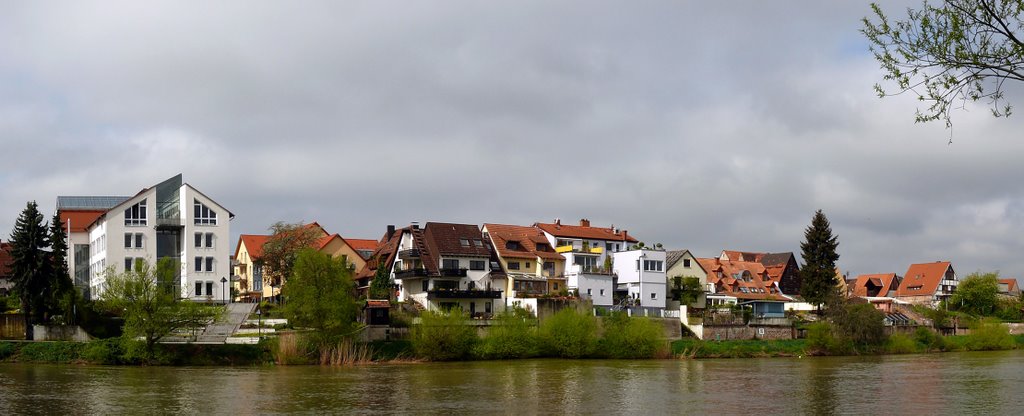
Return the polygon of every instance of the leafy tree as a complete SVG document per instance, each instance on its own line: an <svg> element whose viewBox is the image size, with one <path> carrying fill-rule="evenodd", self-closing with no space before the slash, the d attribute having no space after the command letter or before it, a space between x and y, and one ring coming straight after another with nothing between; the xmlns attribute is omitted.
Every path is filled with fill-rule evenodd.
<svg viewBox="0 0 1024 416"><path fill-rule="evenodd" d="M998 296L998 272L985 273L975 272L964 278L958 285L948 304L951 307L963 312L984 316L994 315L999 305Z"/></svg>
<svg viewBox="0 0 1024 416"><path fill-rule="evenodd" d="M890 21L878 4L871 4L875 20L864 18L862 32L871 44L870 49L884 72L883 80L894 83L895 89L886 89L876 83L875 88L880 97L910 93L929 105L925 111L918 109L915 119L919 122L942 120L950 127L950 109L981 100L987 100L995 117L1008 116L1011 112L1011 106L1001 101L1004 96L1003 88L1006 81L1024 81L1024 45L1020 33L1024 23L1021 18L1024 5L1023 0L946 0L935 6L925 1L919 9L908 9L906 19Z"/></svg>
<svg viewBox="0 0 1024 416"><path fill-rule="evenodd" d="M846 304L841 314L833 317L833 321L843 338L862 346L871 346L880 345L886 341L884 321L885 315L868 302Z"/></svg>
<svg viewBox="0 0 1024 416"><path fill-rule="evenodd" d="M476 327L467 323L469 315L456 308L446 312L429 311L421 314L421 323L412 328L411 340L414 352L418 356L433 361L448 361L468 358L479 340Z"/></svg>
<svg viewBox="0 0 1024 416"><path fill-rule="evenodd" d="M10 240L12 261L10 267L13 280L13 291L18 294L22 309L27 318L26 335L28 339L32 339L31 327L34 322L43 322L47 314L47 301L50 295L50 273L51 266L49 253L45 250L49 247L49 240L43 216L39 211L35 201L31 201L17 218Z"/></svg>
<svg viewBox="0 0 1024 416"><path fill-rule="evenodd" d="M805 264L800 271L802 283L800 293L808 302L818 307L837 291L838 283L835 270L835 264L840 255L836 252L838 245L837 237L832 234L830 223L822 211L818 210L813 217L811 224L805 231L805 241L801 243L802 256Z"/></svg>
<svg viewBox="0 0 1024 416"><path fill-rule="evenodd" d="M162 286L157 282L173 279L177 271L178 263L172 259L164 258L159 261L155 268L144 262L136 262L135 269L116 274L111 267L106 272L106 288L100 296L98 306L108 311L121 314L124 319L124 335L126 339L132 340L140 337L144 339L146 358L152 358L156 341L179 329L192 329L201 323L205 325L218 317L220 309L178 300L175 291Z"/></svg>
<svg viewBox="0 0 1024 416"><path fill-rule="evenodd" d="M374 277L371 282L369 289L369 297L372 299L390 299L393 292L394 283L391 278L388 268L383 265L379 265L376 270Z"/></svg>
<svg viewBox="0 0 1024 416"><path fill-rule="evenodd" d="M292 224L281 222L277 222L270 227L272 234L263 246L260 260L263 264L264 276L264 284L275 286L281 286L287 278L292 275L292 271L301 250L311 247L322 236L315 228L299 223Z"/></svg>
<svg viewBox="0 0 1024 416"><path fill-rule="evenodd" d="M596 351L598 339L596 318L587 313L578 311L573 308L565 308L544 320L538 330L543 350L548 356L567 358L581 358L591 356Z"/></svg>
<svg viewBox="0 0 1024 416"><path fill-rule="evenodd" d="M351 270L343 259L335 259L326 254L308 248L299 251L293 272L283 288L283 293L287 301L285 305L285 315L293 325L315 329L314 340L323 345L332 345L355 330L358 310L354 296L354 285Z"/></svg>
<svg viewBox="0 0 1024 416"><path fill-rule="evenodd" d="M535 325L536 321L528 311L524 314L522 309L517 309L513 311L502 313L496 316L492 325L488 328L487 335L474 347L474 354L478 357L484 359L508 359L533 357L539 354L539 343Z"/></svg>
<svg viewBox="0 0 1024 416"><path fill-rule="evenodd" d="M671 291L672 299L680 301L684 305L692 304L698 300L703 291L699 278L690 276L685 277L681 276L673 276L673 282Z"/></svg>

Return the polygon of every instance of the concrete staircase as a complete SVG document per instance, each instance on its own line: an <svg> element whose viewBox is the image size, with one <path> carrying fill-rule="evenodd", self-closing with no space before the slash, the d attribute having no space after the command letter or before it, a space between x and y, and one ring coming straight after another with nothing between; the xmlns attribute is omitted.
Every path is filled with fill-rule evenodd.
<svg viewBox="0 0 1024 416"><path fill-rule="evenodd" d="M226 306L224 315L221 318L207 326L201 334L196 338L196 343L216 343L221 344L226 342L227 338L234 334L256 308L257 303L231 303Z"/></svg>

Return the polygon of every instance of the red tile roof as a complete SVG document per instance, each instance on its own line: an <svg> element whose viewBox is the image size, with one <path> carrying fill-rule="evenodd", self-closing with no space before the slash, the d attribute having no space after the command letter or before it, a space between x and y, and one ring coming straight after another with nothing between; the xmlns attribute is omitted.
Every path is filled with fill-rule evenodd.
<svg viewBox="0 0 1024 416"><path fill-rule="evenodd" d="M620 230L609 227L607 228L589 226L589 221L585 221L583 225L570 225L558 223L535 223L534 226L538 227L544 231L556 237L571 238L633 242L638 242L638 240L631 236L624 230Z"/></svg>
<svg viewBox="0 0 1024 416"><path fill-rule="evenodd" d="M1007 285L1007 292L1018 292L1019 290L1017 279L1013 278L1007 278L1005 279L998 279L998 282Z"/></svg>
<svg viewBox="0 0 1024 416"><path fill-rule="evenodd" d="M496 224L485 224L484 226L493 242L499 256L506 258L534 259L538 257L549 260L565 260L562 256L553 250L550 243L539 228L512 225ZM546 248L545 250L538 249L538 244ZM509 242L519 243L510 245Z"/></svg>
<svg viewBox="0 0 1024 416"><path fill-rule="evenodd" d="M909 267L895 296L900 297L934 295L937 291L941 282L945 277L947 270L952 270L950 262L945 261L931 263L913 264Z"/></svg>
<svg viewBox="0 0 1024 416"><path fill-rule="evenodd" d="M363 239L345 238L349 245L351 247L355 250L375 250L379 242L377 240L367 239Z"/></svg>
<svg viewBox="0 0 1024 416"><path fill-rule="evenodd" d="M11 272L10 267L13 260L10 253L11 247L10 243L0 243L0 277L7 277L11 276Z"/></svg>
<svg viewBox="0 0 1024 416"><path fill-rule="evenodd" d="M895 273L888 273L884 274L867 274L858 276L853 285L853 296L866 297L870 296L879 297L887 297L895 294L898 284L898 279ZM869 285L872 286L872 292L875 288L879 288L877 294L869 294Z"/></svg>
<svg viewBox="0 0 1024 416"><path fill-rule="evenodd" d="M784 301L791 300L782 294L776 283L772 281L764 266L760 262L723 260L719 258L696 258L697 262L708 272L708 282L715 285L716 292L741 299L750 300L773 300Z"/></svg>
<svg viewBox="0 0 1024 416"><path fill-rule="evenodd" d="M262 256L262 252L263 246L271 236L267 235L254 235L242 234L239 238L239 242L235 252L234 257L237 259L241 246L244 244L249 254L250 258L257 259Z"/></svg>
<svg viewBox="0 0 1024 416"><path fill-rule="evenodd" d="M62 225L66 228L69 220L71 225L71 232L86 232L89 225L106 212L106 210L60 210L60 216Z"/></svg>

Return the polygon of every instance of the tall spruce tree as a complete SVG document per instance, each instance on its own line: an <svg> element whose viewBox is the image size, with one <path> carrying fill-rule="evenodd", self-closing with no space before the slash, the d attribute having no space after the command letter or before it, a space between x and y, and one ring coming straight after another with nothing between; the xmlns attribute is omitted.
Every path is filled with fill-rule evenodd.
<svg viewBox="0 0 1024 416"><path fill-rule="evenodd" d="M49 227L49 239L51 248L50 257L50 269L49 294L46 304L49 319L58 314L64 314L66 318L70 318L69 314L76 297L71 293L74 287L74 283L70 275L67 261L68 243L66 230L60 218L60 212L58 209L54 214ZM66 324L70 319L65 319Z"/></svg>
<svg viewBox="0 0 1024 416"><path fill-rule="evenodd" d="M390 299L393 291L393 286L394 284L390 277L390 272L389 268L382 264L377 267L374 277L371 282L368 292L369 299Z"/></svg>
<svg viewBox="0 0 1024 416"><path fill-rule="evenodd" d="M43 322L46 311L47 289L51 274L50 269L50 256L47 251L49 240L43 215L39 211L35 201L30 201L18 217L10 239L12 260L11 265L11 272L14 285L13 289L21 301L22 309L26 316L26 338L32 339L31 327L34 322Z"/></svg>
<svg viewBox="0 0 1024 416"><path fill-rule="evenodd" d="M812 219L811 225L805 230L805 241L801 243L802 256L805 264L800 271L802 280L801 293L806 301L819 307L835 293L838 283L835 270L836 261L840 258L836 250L838 246L837 236L833 235L829 221L819 208Z"/></svg>

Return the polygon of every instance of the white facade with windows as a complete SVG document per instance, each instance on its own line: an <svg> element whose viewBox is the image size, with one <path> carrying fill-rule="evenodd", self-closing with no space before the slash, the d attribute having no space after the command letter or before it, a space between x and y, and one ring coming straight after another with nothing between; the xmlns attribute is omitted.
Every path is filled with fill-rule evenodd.
<svg viewBox="0 0 1024 416"><path fill-rule="evenodd" d="M641 307L665 308L667 299L666 274L666 253L662 250L645 248L613 253L614 270L617 276L617 290L626 291L629 297L640 302Z"/></svg>
<svg viewBox="0 0 1024 416"><path fill-rule="evenodd" d="M182 183L180 174L143 191L109 210L88 227L90 246L90 290L92 298L96 298L104 291L107 273L121 273L132 268L138 261L154 265L159 259L170 258L179 263L178 274L171 283L177 287L182 298L203 301L221 302L230 298L230 263L229 224L233 216L228 210L186 183Z"/></svg>
<svg viewBox="0 0 1024 416"><path fill-rule="evenodd" d="M606 240L563 237L557 237L545 230L544 235L565 259L565 270L566 286L571 290L575 290L580 298L591 300L594 306L612 306L614 302L614 280L613 271L605 268L606 258L613 257L614 253L626 249L627 242Z"/></svg>

